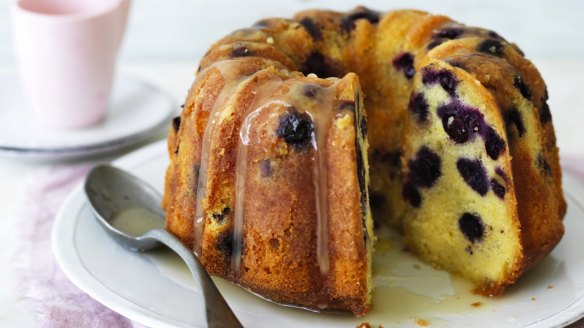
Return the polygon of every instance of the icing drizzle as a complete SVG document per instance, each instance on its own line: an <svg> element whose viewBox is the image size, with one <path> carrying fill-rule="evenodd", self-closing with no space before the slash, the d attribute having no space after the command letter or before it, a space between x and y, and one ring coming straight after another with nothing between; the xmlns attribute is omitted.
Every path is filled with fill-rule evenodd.
<svg viewBox="0 0 584 328"><path fill-rule="evenodd" d="M276 106L282 108L294 107L308 114L315 124L315 129L310 143L312 150L311 162L316 218L316 257L321 274L326 274L330 271L329 237L328 225L329 221L329 182L327 149L328 137L335 114L334 110L339 79L335 78L328 78L328 87L318 86L319 94L311 99L302 98L302 88L311 83L305 79L292 78L285 80L275 75L275 77L254 90L254 101L246 110L239 131L235 178L235 195L233 217L233 241L230 261L232 270L237 274L241 268L245 211L245 194L248 164L247 154L250 144L257 141L251 140L250 132L255 125L256 118L265 110ZM227 107L239 84L251 76L242 76L235 66L230 64L233 60L226 60L212 65L219 69L226 83L213 106L203 134L200 169L197 190L196 201L194 251L200 257L202 252L202 240L206 216L206 206L207 170L209 166L210 142L215 127L219 122L222 110ZM289 91L274 97L274 90L285 86Z"/></svg>

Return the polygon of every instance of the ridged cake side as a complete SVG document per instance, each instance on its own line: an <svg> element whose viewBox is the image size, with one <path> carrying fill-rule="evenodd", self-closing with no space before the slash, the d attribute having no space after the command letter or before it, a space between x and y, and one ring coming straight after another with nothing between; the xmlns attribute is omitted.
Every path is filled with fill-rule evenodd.
<svg viewBox="0 0 584 328"><path fill-rule="evenodd" d="M209 272L240 284L271 300L316 310L329 309L349 310L360 317L370 309L371 261L374 237L369 204L377 220L403 231L409 248L430 263L472 280L481 294L497 295L552 250L563 234L562 218L567 208L561 191L561 173L545 85L538 71L516 46L490 30L464 26L447 18L409 9L382 13L359 7L347 13L311 9L297 14L291 19L269 18L226 36L212 46L202 60L180 119L175 120L169 134L170 157L164 203L169 229L195 250Z"/></svg>

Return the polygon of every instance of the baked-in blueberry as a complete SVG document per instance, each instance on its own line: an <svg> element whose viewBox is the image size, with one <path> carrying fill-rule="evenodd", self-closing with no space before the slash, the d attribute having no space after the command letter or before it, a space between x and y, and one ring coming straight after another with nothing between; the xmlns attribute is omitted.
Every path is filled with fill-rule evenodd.
<svg viewBox="0 0 584 328"><path fill-rule="evenodd" d="M537 166L544 175L551 176L552 172L551 166L550 166L543 153L540 153L537 158L536 160L536 164Z"/></svg>
<svg viewBox="0 0 584 328"><path fill-rule="evenodd" d="M485 227L480 216L476 214L472 214L467 212L462 215L459 219L459 228L465 237L472 243L481 241L484 236L485 231Z"/></svg>
<svg viewBox="0 0 584 328"><path fill-rule="evenodd" d="M219 223L222 223L227 215L229 214L231 210L229 207L225 207L222 211L221 213L213 213L212 216L215 221Z"/></svg>
<svg viewBox="0 0 584 328"><path fill-rule="evenodd" d="M491 179L490 183L492 191L493 191L495 195L502 199L504 198L506 192L506 188L502 185L495 179Z"/></svg>
<svg viewBox="0 0 584 328"><path fill-rule="evenodd" d="M498 176L500 176L507 184L508 180L507 176L506 174L501 167L496 167L495 172Z"/></svg>
<svg viewBox="0 0 584 328"><path fill-rule="evenodd" d="M172 124L175 134L179 130L181 122L181 118L179 115L172 120Z"/></svg>
<svg viewBox="0 0 584 328"><path fill-rule="evenodd" d="M365 164L363 156L363 150L360 143L355 138L356 167L357 173L356 171L359 185L361 205L361 210L364 215L367 213L368 206L367 201L367 194L366 192L368 187L366 177Z"/></svg>
<svg viewBox="0 0 584 328"><path fill-rule="evenodd" d="M252 27L259 28L264 28L269 26L269 20L267 19L262 19L253 24Z"/></svg>
<svg viewBox="0 0 584 328"><path fill-rule="evenodd" d="M433 37L436 37L448 39L455 39L464 33L463 29L462 28L452 27L448 27L434 32Z"/></svg>
<svg viewBox="0 0 584 328"><path fill-rule="evenodd" d="M276 130L276 135L284 139L286 143L292 146L298 150L302 149L304 146L309 144L313 137L315 128L314 124L309 114L300 112L293 107L292 107L280 116L278 128Z"/></svg>
<svg viewBox="0 0 584 328"><path fill-rule="evenodd" d="M505 39L499 35L499 34L494 31L489 31L488 34L490 38L496 39L500 40L505 41Z"/></svg>
<svg viewBox="0 0 584 328"><path fill-rule="evenodd" d="M407 52L403 52L394 57L392 64L396 70L401 70L406 78L409 79L413 78L415 73L414 62L414 57L411 53Z"/></svg>
<svg viewBox="0 0 584 328"><path fill-rule="evenodd" d="M544 124L550 121L551 121L552 118L549 106L546 100L543 100L542 104L539 109L539 116L541 124Z"/></svg>
<svg viewBox="0 0 584 328"><path fill-rule="evenodd" d="M416 187L411 183L409 182L404 185L404 186L402 190L402 195L411 205L415 207L419 207L421 204L422 199L420 194Z"/></svg>
<svg viewBox="0 0 584 328"><path fill-rule="evenodd" d="M450 103L439 106L436 112L442 121L443 128L450 138L457 143L464 143L473 138L475 134L480 132L481 128L484 124L484 116L480 111L457 101L451 101Z"/></svg>
<svg viewBox="0 0 584 328"><path fill-rule="evenodd" d="M271 177L273 174L273 170L270 159L265 159L260 162L260 168L261 176L265 178L266 177Z"/></svg>
<svg viewBox="0 0 584 328"><path fill-rule="evenodd" d="M497 133L492 127L488 126L483 137L485 142L485 148L487 153L492 159L497 160L500 155L505 151L506 147L505 142Z"/></svg>
<svg viewBox="0 0 584 328"><path fill-rule="evenodd" d="M410 98L409 102L408 107L410 111L414 116L418 122L424 122L427 120L429 112L428 111L428 104L425 97L423 93L413 93Z"/></svg>
<svg viewBox="0 0 584 328"><path fill-rule="evenodd" d="M466 158L461 158L457 160L456 165L459 172L465 182L474 190L482 196L483 196L488 192L489 188L489 183L487 175L486 170L481 161L478 159L475 160Z"/></svg>
<svg viewBox="0 0 584 328"><path fill-rule="evenodd" d="M507 125L514 125L516 128L520 137L524 135L526 131L523 121L522 116L518 109L516 107L512 107L506 114L505 112L505 120Z"/></svg>
<svg viewBox="0 0 584 328"><path fill-rule="evenodd" d="M252 54L248 47L247 48L244 44L238 43L237 42L231 52L231 56L234 57L244 57L251 56Z"/></svg>
<svg viewBox="0 0 584 328"><path fill-rule="evenodd" d="M437 69L430 67L425 67L422 71L422 80L424 84L434 84L438 83L441 87L451 95L455 95L456 88L459 82L452 72L445 69Z"/></svg>
<svg viewBox="0 0 584 328"><path fill-rule="evenodd" d="M448 40L444 39L433 39L427 44L426 49L429 50L430 50L438 46Z"/></svg>
<svg viewBox="0 0 584 328"><path fill-rule="evenodd" d="M360 7L359 10L343 17L340 24L341 30L345 32L351 32L355 27L355 22L360 19L364 19L368 21L372 24L377 24L380 19L380 13L377 12L364 7Z"/></svg>
<svg viewBox="0 0 584 328"><path fill-rule="evenodd" d="M312 84L307 84L303 86L302 94L306 97L311 98L313 98L319 94L322 88L320 85L314 84L310 83Z"/></svg>
<svg viewBox="0 0 584 328"><path fill-rule="evenodd" d="M338 111L345 111L355 112L355 102L353 101L342 101L337 105Z"/></svg>
<svg viewBox="0 0 584 328"><path fill-rule="evenodd" d="M229 259L231 256L233 248L233 234L231 230L226 230L228 231L223 232L218 236L217 241L217 250L224 255L226 259Z"/></svg>
<svg viewBox="0 0 584 328"><path fill-rule="evenodd" d="M322 33L321 29L318 25L318 24L314 22L311 18L307 17L305 17L299 22L311 36L314 40L321 40L322 38Z"/></svg>
<svg viewBox="0 0 584 328"><path fill-rule="evenodd" d="M501 41L493 39L487 39L483 41L477 46L477 51L481 52L500 57L503 55L504 48L504 44Z"/></svg>
<svg viewBox="0 0 584 328"><path fill-rule="evenodd" d="M529 100L531 99L532 94L531 90L527 84L524 81L520 75L515 75L514 78L514 87L518 90L519 90L523 97Z"/></svg>
<svg viewBox="0 0 584 328"><path fill-rule="evenodd" d="M425 187L427 188L433 186L441 175L441 160L439 156L429 148L425 146L422 146L413 159L408 162L409 172L409 180L414 186Z"/></svg>

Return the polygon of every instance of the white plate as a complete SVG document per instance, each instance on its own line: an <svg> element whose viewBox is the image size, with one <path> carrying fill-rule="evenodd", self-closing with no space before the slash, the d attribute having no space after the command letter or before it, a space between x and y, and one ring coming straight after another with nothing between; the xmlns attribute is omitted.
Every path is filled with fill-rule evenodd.
<svg viewBox="0 0 584 328"><path fill-rule="evenodd" d="M94 155L107 152L137 143L167 127L177 108L171 99L160 90L146 82L138 79L125 76L117 76L114 80L111 104L105 120L97 125L81 129L74 129L64 130L47 128L35 120L34 116L25 103L18 81L14 72L7 72L0 75L0 155L36 159L61 159Z"/></svg>
<svg viewBox="0 0 584 328"><path fill-rule="evenodd" d="M381 242L378 247L374 277L376 288L373 311L364 318L357 319L347 315L316 313L276 305L252 295L241 288L216 278L217 285L245 327L354 327L365 320L374 325L413 327L427 323L432 327L562 327L584 316L584 258L581 254L584 247L584 207L582 203L583 188L569 176L565 176L564 187L569 206L565 219L566 235L550 256L529 272L502 297L495 299L484 298L470 293L468 284L443 272L434 270L402 251L398 241L390 249L387 242ZM195 288L187 270L174 255L166 251L158 251L152 254L135 254L119 246L98 226L89 209L80 185L69 196L57 215L52 236L54 253L65 274L79 287L98 301L129 318L147 326L160 327L205 327L199 292ZM158 142L116 161L115 165L131 171L162 191L165 168L168 162L164 142ZM387 239L387 232L382 232L380 238Z"/></svg>

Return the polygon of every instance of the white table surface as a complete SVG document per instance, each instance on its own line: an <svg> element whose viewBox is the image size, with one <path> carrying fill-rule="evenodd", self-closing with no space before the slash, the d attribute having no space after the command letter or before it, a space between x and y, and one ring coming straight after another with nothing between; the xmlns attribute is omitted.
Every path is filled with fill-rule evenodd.
<svg viewBox="0 0 584 328"><path fill-rule="evenodd" d="M584 60L536 60L535 61L547 82L550 96L550 105L558 137L558 141L562 154L584 154L584 97L581 92L584 88ZM0 238L0 327L38 327L32 312L25 305L21 298L12 291L15 280L11 273L8 253L5 251L12 242L8 228L10 215L18 204L16 190L22 187L23 181L34 171L52 165L45 163L24 162L14 159L0 158L0 232L4 232ZM187 62L166 62L122 63L118 69L122 72L145 78L161 87L173 97L177 104L181 104L192 81L194 70L197 66L197 60ZM102 158L108 160L122 154L116 154ZM4 69L13 69L10 67L0 67L0 72Z"/></svg>

